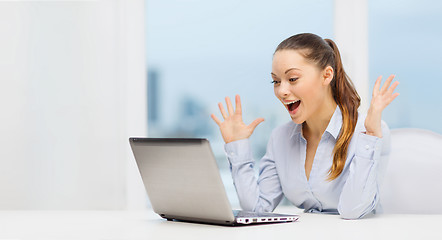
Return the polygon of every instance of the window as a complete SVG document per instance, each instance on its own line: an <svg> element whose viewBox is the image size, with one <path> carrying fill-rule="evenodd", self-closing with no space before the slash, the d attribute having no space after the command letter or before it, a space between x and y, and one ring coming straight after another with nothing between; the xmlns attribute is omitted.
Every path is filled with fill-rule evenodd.
<svg viewBox="0 0 442 240"><path fill-rule="evenodd" d="M442 47L440 43L442 38L442 30L438 23L442 22L442 3L438 1L425 0L419 1L401 1L397 0L389 1L374 0L369 2L369 25L370 69L370 85L373 89L374 82L379 75L384 75L383 81L391 74L396 74L396 79L401 82L397 89L401 95L384 111L383 118L391 128L423 128L442 134L442 109L440 105L440 90L442 86L442 79L439 74L439 70L442 63Z"/></svg>

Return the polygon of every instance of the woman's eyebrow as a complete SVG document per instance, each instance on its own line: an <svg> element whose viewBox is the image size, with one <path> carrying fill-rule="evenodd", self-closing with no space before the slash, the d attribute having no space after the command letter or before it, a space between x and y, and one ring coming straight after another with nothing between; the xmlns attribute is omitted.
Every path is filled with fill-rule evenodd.
<svg viewBox="0 0 442 240"><path fill-rule="evenodd" d="M289 71L294 70L301 70L298 68L289 68L291 69L287 69L285 72L286 75Z"/></svg>
<svg viewBox="0 0 442 240"><path fill-rule="evenodd" d="M301 69L297 68L289 68L291 69L287 69L284 74L286 74L290 71L293 70L297 70L301 71ZM272 72L271 71L271 75L272 75L276 77L278 76Z"/></svg>

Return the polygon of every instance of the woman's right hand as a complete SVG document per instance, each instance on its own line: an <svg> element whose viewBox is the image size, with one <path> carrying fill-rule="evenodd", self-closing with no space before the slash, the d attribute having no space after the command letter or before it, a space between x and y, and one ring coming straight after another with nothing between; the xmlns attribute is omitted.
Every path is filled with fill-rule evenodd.
<svg viewBox="0 0 442 240"><path fill-rule="evenodd" d="M255 120L249 125L245 124L242 119L242 111L241 107L240 96L236 94L235 98L236 106L235 112L229 97L225 97L228 113L224 109L222 103L218 103L219 108L222 115L224 119L224 122L220 121L213 113L211 116L212 118L220 128L221 133L225 143L229 143L235 141L248 138L250 137L254 130L260 123L264 121L263 117Z"/></svg>

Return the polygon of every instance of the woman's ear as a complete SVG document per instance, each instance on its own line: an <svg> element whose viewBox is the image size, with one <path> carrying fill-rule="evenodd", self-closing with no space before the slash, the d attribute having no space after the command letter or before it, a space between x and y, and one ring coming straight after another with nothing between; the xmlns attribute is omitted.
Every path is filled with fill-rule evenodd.
<svg viewBox="0 0 442 240"><path fill-rule="evenodd" d="M324 69L323 74L323 84L325 85L329 85L332 80L333 80L334 72L333 68L330 66L328 66Z"/></svg>

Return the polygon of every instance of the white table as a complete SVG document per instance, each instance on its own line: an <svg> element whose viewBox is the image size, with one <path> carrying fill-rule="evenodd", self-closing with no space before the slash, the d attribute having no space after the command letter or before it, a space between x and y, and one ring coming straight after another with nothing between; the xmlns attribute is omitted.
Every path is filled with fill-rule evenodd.
<svg viewBox="0 0 442 240"><path fill-rule="evenodd" d="M151 211L0 211L0 240L51 239L63 240L84 239L122 240L155 239L203 239L207 240L216 239L232 240L261 239L269 240L274 239L414 239L418 240L429 239L442 239L442 215L393 215L385 214L360 220L342 220L336 215L313 214L301 213L299 222L267 225L259 225L240 227L229 227L179 222L169 222L162 219ZM282 213L299 213L298 209L291 207L282 207L277 210Z"/></svg>

